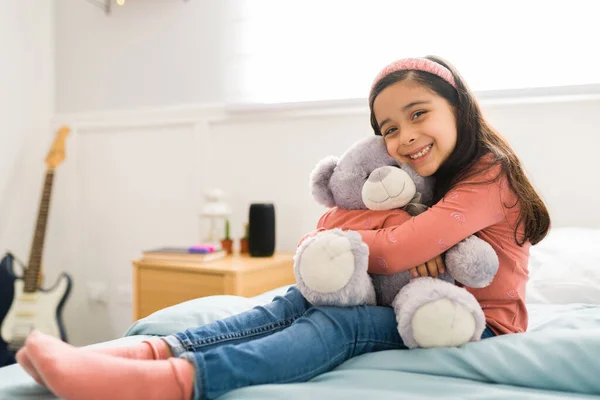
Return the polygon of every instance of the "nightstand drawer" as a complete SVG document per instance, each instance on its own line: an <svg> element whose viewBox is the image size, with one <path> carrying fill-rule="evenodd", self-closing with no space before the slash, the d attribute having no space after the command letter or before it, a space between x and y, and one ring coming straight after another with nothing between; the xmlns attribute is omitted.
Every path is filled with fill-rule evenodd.
<svg viewBox="0 0 600 400"><path fill-rule="evenodd" d="M216 295L234 295L252 297L276 288L294 283L295 279L293 271L293 253L276 253L273 257L258 258L236 255L227 257L223 259L204 263L162 261L142 259L133 261L133 319L137 320L164 308L201 297Z"/></svg>
<svg viewBox="0 0 600 400"><path fill-rule="evenodd" d="M203 273L202 274L189 272L177 271L168 271L163 269L141 268L139 271L139 296L140 314L146 316L160 309L200 297L223 294L225 290L225 276Z"/></svg>

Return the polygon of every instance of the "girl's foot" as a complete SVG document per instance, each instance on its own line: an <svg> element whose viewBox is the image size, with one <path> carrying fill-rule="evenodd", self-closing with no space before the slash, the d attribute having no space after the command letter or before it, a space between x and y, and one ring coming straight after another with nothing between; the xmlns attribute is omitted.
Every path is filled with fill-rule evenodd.
<svg viewBox="0 0 600 400"><path fill-rule="evenodd" d="M54 394L66 400L86 399L91 400L112 399L116 400L137 398L150 400L171 399L189 400L192 395L194 375L194 368L190 362L179 358L155 361L129 359L71 346L51 336L34 331L27 339L25 347L31 362L41 379Z"/></svg>
<svg viewBox="0 0 600 400"><path fill-rule="evenodd" d="M165 360L172 356L169 346L162 340L158 338L153 338L140 343L128 346L123 346L99 348L95 348L85 349L91 351L124 358L140 360ZM31 377L40 385L47 386L41 378L39 374L32 363L25 347L23 347L16 353L16 360Z"/></svg>

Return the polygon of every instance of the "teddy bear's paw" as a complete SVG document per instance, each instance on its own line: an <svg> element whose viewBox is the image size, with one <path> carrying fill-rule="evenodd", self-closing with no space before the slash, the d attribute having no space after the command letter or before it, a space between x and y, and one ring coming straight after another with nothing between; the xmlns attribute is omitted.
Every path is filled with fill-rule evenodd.
<svg viewBox="0 0 600 400"><path fill-rule="evenodd" d="M419 346L424 348L443 347L455 347L460 346L470 341L475 331L475 319L470 311L465 307L446 298L444 298L423 305L414 313L412 324L413 335L415 340Z"/></svg>
<svg viewBox="0 0 600 400"><path fill-rule="evenodd" d="M474 288L480 288L488 286L492 281L498 269L499 263L498 256L490 244L481 239L473 235L463 240L447 251L445 258L445 263L448 271L455 280L466 286Z"/></svg>
<svg viewBox="0 0 600 400"><path fill-rule="evenodd" d="M441 280L432 278L417 278L412 281L400 291L393 303L397 315L399 332L405 343L410 348L421 347L425 348L440 347L458 347L470 341L478 341L485 328L485 317L477 300L466 290Z"/></svg>
<svg viewBox="0 0 600 400"><path fill-rule="evenodd" d="M310 289L324 293L329 293L339 291L348 283L351 278L355 268L355 259L352 250L352 244L349 239L330 231L324 231L316 235L314 239L304 251L298 266L298 271L303 281Z"/></svg>
<svg viewBox="0 0 600 400"><path fill-rule="evenodd" d="M362 241L361 236L357 232L336 229L318 233L315 237L307 239L300 245L295 258L294 271L296 278L297 287L308 301L315 305L335 305L346 306L364 304L375 304L375 292L370 278L367 273L368 261L368 247Z"/></svg>

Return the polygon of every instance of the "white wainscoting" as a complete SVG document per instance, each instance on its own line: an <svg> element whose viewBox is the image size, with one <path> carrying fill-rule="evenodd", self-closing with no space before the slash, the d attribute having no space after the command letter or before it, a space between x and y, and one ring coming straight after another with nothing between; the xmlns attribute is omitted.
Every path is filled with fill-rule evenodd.
<svg viewBox="0 0 600 400"><path fill-rule="evenodd" d="M362 102L330 102L305 106L287 106L276 108L226 108L210 105L56 116L55 124L70 124L75 132L69 139L67 159L57 172L45 258L49 279L61 271L68 271L74 278L74 291L66 309L66 324L73 343L79 345L119 337L131 322L131 262L143 249L164 245L187 245L200 239L201 223L198 216L207 190L218 187L227 192L232 209L232 235L239 238L251 202L273 201L276 206L276 249L293 251L299 238L314 227L324 208L315 204L308 191L309 174L316 162L324 156L341 153L353 142L371 133L367 109ZM554 225L600 226L600 214L595 209L600 193L596 180L597 160L596 149L600 144L600 99L592 95L574 98L534 99L527 101L483 101L483 109L493 125L513 144L531 178L551 209ZM105 285L109 288L107 304L90 303L87 297L88 283Z"/></svg>

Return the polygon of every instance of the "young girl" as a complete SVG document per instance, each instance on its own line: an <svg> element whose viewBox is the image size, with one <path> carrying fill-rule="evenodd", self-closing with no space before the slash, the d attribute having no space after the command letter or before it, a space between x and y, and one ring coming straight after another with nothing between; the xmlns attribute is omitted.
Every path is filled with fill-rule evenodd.
<svg viewBox="0 0 600 400"><path fill-rule="evenodd" d="M474 233L492 245L500 260L499 271L491 285L483 289L469 289L483 306L488 326L482 337L526 331L525 286L530 245L539 242L547 233L550 221L546 208L527 179L513 150L484 120L474 98L457 72L440 58L429 57L417 59L403 59L386 66L376 78L369 97L372 124L375 134L384 136L389 154L400 162L409 163L422 176L434 175L436 179L435 204L428 210L400 226L366 231L364 223L379 212L365 211L361 218L346 220L345 228L358 229L370 249L369 272L386 274L411 269L414 275L435 275L443 266L439 254ZM398 335L393 308L370 306L344 307L312 307L293 286L285 295L276 297L271 303L215 323L165 337L152 339L130 347L98 349L75 348L49 336L33 332L16 358L27 372L57 395L66 399L212 399L234 389L256 384L303 382L332 369L351 357L369 352L406 348Z"/></svg>

